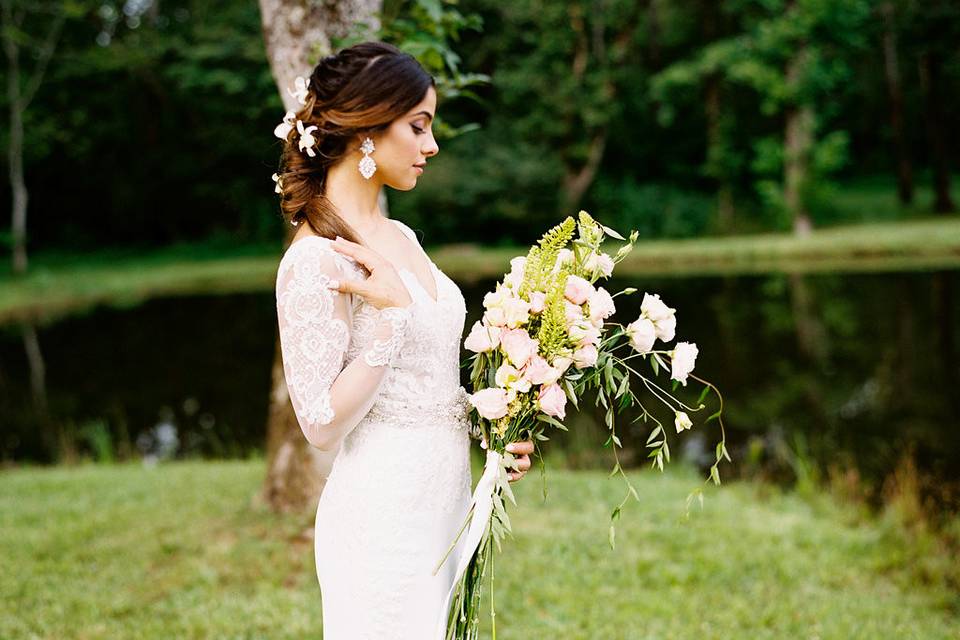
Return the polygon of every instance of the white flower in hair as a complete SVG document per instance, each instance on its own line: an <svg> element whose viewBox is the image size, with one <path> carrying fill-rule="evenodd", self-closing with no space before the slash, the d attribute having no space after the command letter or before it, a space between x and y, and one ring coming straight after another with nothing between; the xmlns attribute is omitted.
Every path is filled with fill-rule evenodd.
<svg viewBox="0 0 960 640"><path fill-rule="evenodd" d="M302 105L306 105L306 98L308 94L308 86L309 80L303 77L299 76L295 80L295 89L293 90L288 89L288 93L298 101Z"/></svg>
<svg viewBox="0 0 960 640"><path fill-rule="evenodd" d="M282 186L281 179L277 173L273 173L272 176L273 181L276 183L275 188L275 193L282 193Z"/></svg>
<svg viewBox="0 0 960 640"><path fill-rule="evenodd" d="M287 111L284 118L283 122L276 127L274 131L275 136L283 140L286 140L289 133L295 126L296 116L295 111Z"/></svg>
<svg viewBox="0 0 960 640"><path fill-rule="evenodd" d="M307 154L312 158L316 155L313 147L317 142L316 138L312 135L311 131L318 129L317 125L312 125L305 128L304 129L303 122L298 119L296 124L298 132L300 133L299 147L300 151L306 150Z"/></svg>

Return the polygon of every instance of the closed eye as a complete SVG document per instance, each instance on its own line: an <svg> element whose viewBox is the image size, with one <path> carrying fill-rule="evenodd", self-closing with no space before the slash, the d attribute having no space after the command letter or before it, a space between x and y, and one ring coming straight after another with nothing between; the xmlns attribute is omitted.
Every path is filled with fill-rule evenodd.
<svg viewBox="0 0 960 640"><path fill-rule="evenodd" d="M414 130L419 134L421 134L425 132L425 130L415 125L411 125Z"/></svg>

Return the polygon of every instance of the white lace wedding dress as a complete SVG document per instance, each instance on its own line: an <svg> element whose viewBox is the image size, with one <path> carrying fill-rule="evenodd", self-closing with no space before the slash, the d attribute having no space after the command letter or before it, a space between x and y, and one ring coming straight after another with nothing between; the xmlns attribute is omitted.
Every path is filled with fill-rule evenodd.
<svg viewBox="0 0 960 640"><path fill-rule="evenodd" d="M408 307L378 310L358 295L343 294L325 286L330 279L364 279L364 273L354 260L333 250L328 239L310 235L292 243L281 259L277 272L276 297L284 372L291 400L303 434L312 445L330 448L330 428L345 434L318 506L315 524L315 556L322 601L323 639L328 640L430 640L436 636L463 543L463 537L436 576L431 574L461 527L471 500L470 437L466 392L459 384L460 347L465 318L465 303L458 286L431 261L408 226L392 219L429 263L438 297L434 300L409 269L397 269L413 301Z"/></svg>

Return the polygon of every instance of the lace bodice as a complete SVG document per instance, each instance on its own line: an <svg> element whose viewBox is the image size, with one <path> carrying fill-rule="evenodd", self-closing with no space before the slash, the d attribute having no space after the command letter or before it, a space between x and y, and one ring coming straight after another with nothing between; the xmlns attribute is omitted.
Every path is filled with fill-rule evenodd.
<svg viewBox="0 0 960 640"><path fill-rule="evenodd" d="M291 244L281 259L277 272L276 297L283 366L288 390L300 427L309 443L324 450L336 449L365 418L413 428L426 423L446 422L456 429L470 430L466 392L459 383L460 347L465 316L465 303L459 288L428 258L410 227L391 219L429 262L438 298L433 299L409 269L397 269L414 302L406 307L392 307L379 310L358 295L342 293L327 286L334 279L364 280L365 270L351 258L334 250L326 238L310 235Z"/></svg>

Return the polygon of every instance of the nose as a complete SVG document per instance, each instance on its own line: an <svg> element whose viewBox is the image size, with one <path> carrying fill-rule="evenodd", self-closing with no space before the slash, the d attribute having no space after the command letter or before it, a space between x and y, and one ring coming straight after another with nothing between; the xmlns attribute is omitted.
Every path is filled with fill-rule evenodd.
<svg viewBox="0 0 960 640"><path fill-rule="evenodd" d="M439 148L434 137L432 133L429 137L429 142L422 149L423 156L430 157L438 154Z"/></svg>

